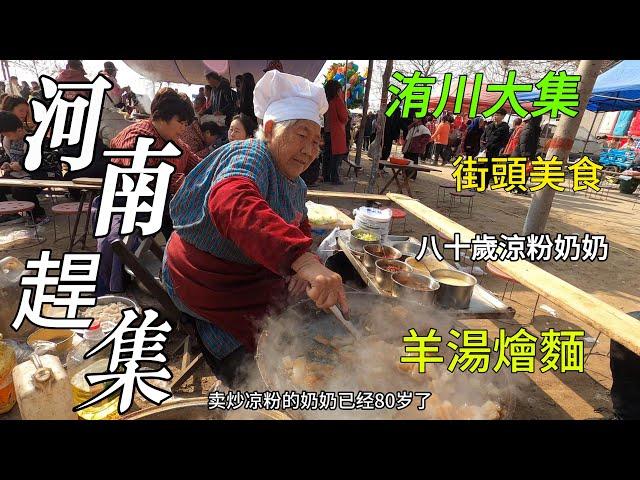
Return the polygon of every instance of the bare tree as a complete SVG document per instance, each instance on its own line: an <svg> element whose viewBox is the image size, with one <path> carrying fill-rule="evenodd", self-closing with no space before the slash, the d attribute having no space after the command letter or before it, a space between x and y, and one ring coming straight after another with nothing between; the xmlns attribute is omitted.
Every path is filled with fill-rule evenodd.
<svg viewBox="0 0 640 480"><path fill-rule="evenodd" d="M503 83L506 79L508 71L512 69L517 72L516 82L521 83L536 83L543 78L546 73L551 70L559 71L564 70L571 74L576 74L580 60L506 60L408 60L394 61L394 70L400 71L406 75L418 70L428 75L439 77L444 73L451 72L455 77L464 74L473 79L473 75L477 73L484 73L484 83ZM385 67L385 61L375 61L373 70L374 78L371 88L371 97L376 101L382 97L382 85L380 80L375 81L382 78ZM608 60L603 63L598 73L602 73L616 65L620 60Z"/></svg>
<svg viewBox="0 0 640 480"><path fill-rule="evenodd" d="M576 74L580 60L470 60L461 62L461 73L469 75L482 72L486 83L496 83L505 82L508 70L515 70L517 73L517 81L520 83L536 83L543 78L546 73L550 71L559 71L564 70L570 74ZM619 61L606 60L603 64L599 73L606 71Z"/></svg>
<svg viewBox="0 0 640 480"><path fill-rule="evenodd" d="M372 80L371 73L367 77L365 89L365 96L363 102L363 107L362 114L356 148L356 152L355 163L359 166L361 162L362 147L367 120L369 104L370 92ZM373 71L373 60L368 60L368 71L371 72Z"/></svg>
<svg viewBox="0 0 640 480"><path fill-rule="evenodd" d="M404 75L411 76L415 71L419 71L424 76L439 76L449 72L453 72L457 70L457 66L454 61L446 60L398 60L394 62L394 70L403 73Z"/></svg>
<svg viewBox="0 0 640 480"><path fill-rule="evenodd" d="M52 76L58 73L64 67L58 61L54 60L7 60L8 64L23 71L26 71L30 73L35 77L39 79L40 75L47 75Z"/></svg>
<svg viewBox="0 0 640 480"><path fill-rule="evenodd" d="M565 163L568 156L583 116L597 77L603 66L603 60L582 60L577 71L583 77L578 87L579 101L576 117L562 116L551 141L546 156L546 161L556 157ZM544 232L555 194L555 190L548 186L535 192L526 217L523 229L523 235L534 233L540 234Z"/></svg>
<svg viewBox="0 0 640 480"><path fill-rule="evenodd" d="M367 192L372 193L376 185L376 178L384 140L384 130L386 119L385 111L387 106L387 92L393 68L394 60L387 60L382 75L382 84L381 91L386 93L380 98L380 107L377 116L377 120L376 135L373 144L369 151L372 161Z"/></svg>

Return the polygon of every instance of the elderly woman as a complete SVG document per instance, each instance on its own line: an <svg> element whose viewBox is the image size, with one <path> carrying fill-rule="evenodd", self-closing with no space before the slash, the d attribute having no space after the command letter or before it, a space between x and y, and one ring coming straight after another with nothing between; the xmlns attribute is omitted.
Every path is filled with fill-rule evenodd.
<svg viewBox="0 0 640 480"><path fill-rule="evenodd" d="M264 121L256 138L228 143L203 160L186 178L169 207L175 230L166 248L162 275L168 291L187 320L194 323L207 360L218 377L230 385L239 383L238 366L251 357L255 349L260 320L271 311L278 311L286 305L287 290L293 294L306 292L319 308L326 309L338 303L346 312L347 307L341 277L323 266L315 255L309 252L312 242L305 206L306 187L300 175L318 155L320 143L320 117L328 108L323 88L302 78L273 70L266 73L255 87L255 112Z"/></svg>

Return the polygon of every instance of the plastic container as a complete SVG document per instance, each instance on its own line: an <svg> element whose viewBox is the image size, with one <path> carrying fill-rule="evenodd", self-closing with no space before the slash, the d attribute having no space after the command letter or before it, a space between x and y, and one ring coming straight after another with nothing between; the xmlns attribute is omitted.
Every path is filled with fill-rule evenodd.
<svg viewBox="0 0 640 480"><path fill-rule="evenodd" d="M388 235L391 223L392 213L390 209L386 209L382 210L370 207L361 207L353 211L355 218L353 226L353 229L361 229L371 233L378 234L381 238L381 242L384 243Z"/></svg>
<svg viewBox="0 0 640 480"><path fill-rule="evenodd" d="M16 363L16 356L14 351L8 343L3 341L3 337L0 332L0 415L9 412L14 407L16 400L12 371Z"/></svg>
<svg viewBox="0 0 640 480"><path fill-rule="evenodd" d="M71 387L68 375L58 357L49 354L40 356L35 352L29 360L20 364L13 369L13 381L15 385L16 396L22 418L26 420L73 420L78 418L73 410Z"/></svg>
<svg viewBox="0 0 640 480"><path fill-rule="evenodd" d="M29 322L23 322L18 332L14 331L10 326L14 319L18 310L20 300L22 293L22 287L18 284L25 271L25 265L15 257L8 256L0 260L0 332L7 339L24 339L37 328Z"/></svg>
<svg viewBox="0 0 640 480"><path fill-rule="evenodd" d="M83 341L69 352L66 363L70 380L74 407L96 396L109 387L109 383L100 383L92 386L87 383L85 376L90 374L107 372L110 354L110 348L105 348L85 360L84 355L103 340L105 336L100 323L94 321L90 328L85 332ZM97 403L78 411L77 415L82 419L89 420L106 420L119 418L118 410L119 394L115 393Z"/></svg>

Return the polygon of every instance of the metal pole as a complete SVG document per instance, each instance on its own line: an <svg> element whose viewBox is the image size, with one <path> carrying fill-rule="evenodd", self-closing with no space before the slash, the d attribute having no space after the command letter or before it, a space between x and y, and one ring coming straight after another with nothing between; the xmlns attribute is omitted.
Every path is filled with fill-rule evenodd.
<svg viewBox="0 0 640 480"><path fill-rule="evenodd" d="M346 106L347 98L347 88L348 82L347 73L348 69L347 64L348 66L348 60L346 60L345 63L345 71L344 75L345 79L345 87L344 98L345 104Z"/></svg>

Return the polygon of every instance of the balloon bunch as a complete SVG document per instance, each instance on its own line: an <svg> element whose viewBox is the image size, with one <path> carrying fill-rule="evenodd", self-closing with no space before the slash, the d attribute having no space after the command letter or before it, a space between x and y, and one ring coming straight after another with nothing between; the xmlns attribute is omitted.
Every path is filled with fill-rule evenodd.
<svg viewBox="0 0 640 480"><path fill-rule="evenodd" d="M363 77L358 71L358 65L349 62L345 68L345 63L333 63L329 68L327 74L325 74L325 83L330 80L336 80L344 87L346 87L347 97L346 103L348 108L357 108L362 106L364 95L365 83L368 73L367 71Z"/></svg>

